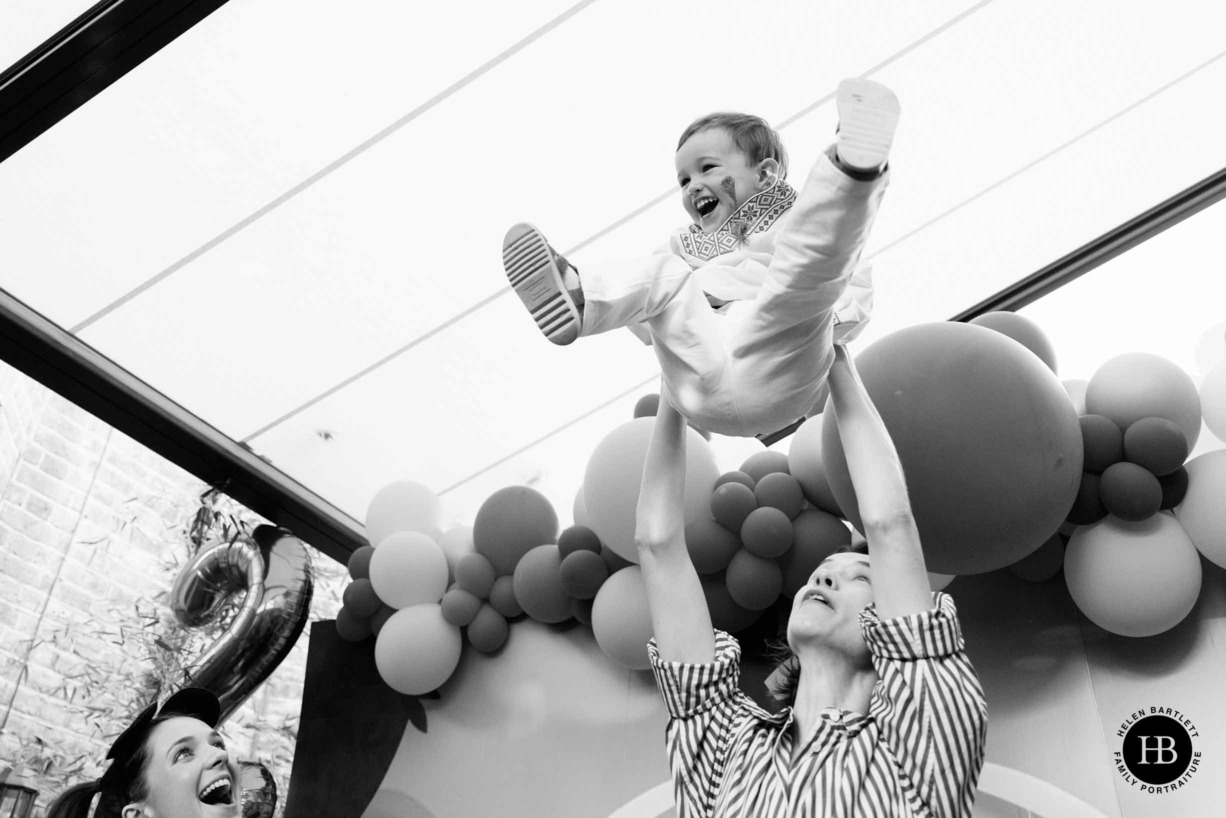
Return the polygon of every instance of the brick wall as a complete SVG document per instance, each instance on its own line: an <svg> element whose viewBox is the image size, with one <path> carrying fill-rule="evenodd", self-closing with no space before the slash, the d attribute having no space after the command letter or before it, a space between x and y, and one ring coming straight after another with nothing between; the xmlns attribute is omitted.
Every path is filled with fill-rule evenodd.
<svg viewBox="0 0 1226 818"><path fill-rule="evenodd" d="M62 398L0 363L0 763L34 759L51 767L41 782L44 806L66 778L97 776L108 741L117 731L116 714L137 709L141 677L150 665L147 643L154 619L166 612L158 603L188 552L183 527L205 486L197 479ZM300 704L306 649L304 638L276 672L226 724L225 730L237 755L269 763L284 783ZM314 551L317 582L313 618L331 618L338 609L344 567Z"/></svg>

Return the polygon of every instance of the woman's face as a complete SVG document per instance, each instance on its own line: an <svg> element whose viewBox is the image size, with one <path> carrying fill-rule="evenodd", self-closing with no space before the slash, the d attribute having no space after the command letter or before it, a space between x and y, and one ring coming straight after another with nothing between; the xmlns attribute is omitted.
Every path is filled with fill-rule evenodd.
<svg viewBox="0 0 1226 818"><path fill-rule="evenodd" d="M239 818L241 810L238 766L228 754L221 736L204 722L190 717L173 717L155 726L146 741L148 756L145 772L149 793L144 802L128 805L123 812L124 818Z"/></svg>

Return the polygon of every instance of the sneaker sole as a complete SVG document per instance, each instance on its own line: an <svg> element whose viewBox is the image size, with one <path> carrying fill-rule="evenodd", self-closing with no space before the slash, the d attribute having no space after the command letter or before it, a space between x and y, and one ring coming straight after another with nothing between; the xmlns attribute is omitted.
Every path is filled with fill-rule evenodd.
<svg viewBox="0 0 1226 818"><path fill-rule="evenodd" d="M562 272L556 262L542 233L532 225L523 223L513 226L507 233L503 243L504 268L510 284L531 315L537 326L547 339L557 345L568 345L578 337L581 317L576 304L563 285Z"/></svg>
<svg viewBox="0 0 1226 818"><path fill-rule="evenodd" d="M900 115L900 106L896 95L883 85L864 79L848 79L838 85L837 102L839 120L838 153L841 160L852 167L867 170L880 167L886 162Z"/></svg>

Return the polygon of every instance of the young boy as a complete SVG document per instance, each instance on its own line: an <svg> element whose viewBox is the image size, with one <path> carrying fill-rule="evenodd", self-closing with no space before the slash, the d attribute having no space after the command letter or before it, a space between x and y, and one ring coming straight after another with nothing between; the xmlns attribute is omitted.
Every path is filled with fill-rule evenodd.
<svg viewBox="0 0 1226 818"><path fill-rule="evenodd" d="M700 429L725 435L770 437L782 434L824 403L834 341L849 341L866 318L871 294L866 278L848 287L887 183L886 161L899 113L897 97L882 85L865 80L845 80L838 88L839 131L836 144L818 161L798 194L784 180L788 162L778 134L760 118L737 114L714 114L694 122L682 135L675 159L683 205L694 224L673 233L667 249L650 257L607 265L585 266L582 275L552 249L538 229L525 223L512 227L503 242L504 265L511 284L544 333L553 343L568 344L578 337L626 326L654 347L663 372L663 397Z"/></svg>

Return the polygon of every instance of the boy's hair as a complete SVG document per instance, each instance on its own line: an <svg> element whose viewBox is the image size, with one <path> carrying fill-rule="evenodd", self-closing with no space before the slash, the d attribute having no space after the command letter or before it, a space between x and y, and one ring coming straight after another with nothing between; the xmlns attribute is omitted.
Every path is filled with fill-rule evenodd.
<svg viewBox="0 0 1226 818"><path fill-rule="evenodd" d="M793 706L797 694L801 669L798 658L784 639L778 639L769 645L770 656L777 661L776 668L766 680L767 693L778 703L785 706ZM868 554L867 541L858 541L835 549L832 553L853 553Z"/></svg>
<svg viewBox="0 0 1226 818"><path fill-rule="evenodd" d="M788 162L786 152L779 134L762 118L747 114L731 112L715 112L699 118L689 125L682 134L677 145L678 151L694 134L711 129L721 129L727 132L738 150L744 154L752 166L767 158L774 158L779 164L779 178L786 178Z"/></svg>

